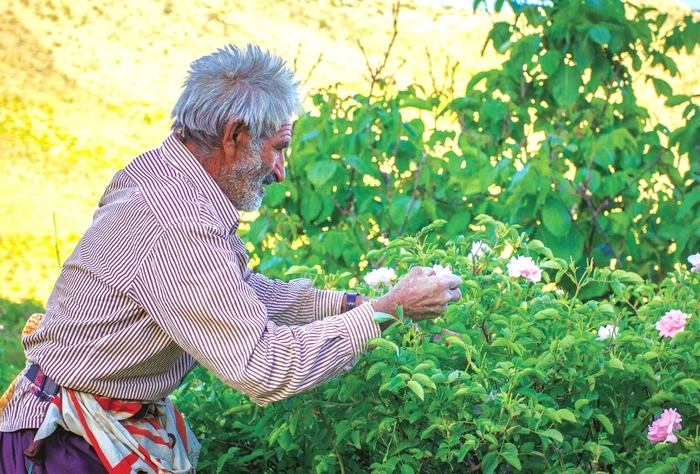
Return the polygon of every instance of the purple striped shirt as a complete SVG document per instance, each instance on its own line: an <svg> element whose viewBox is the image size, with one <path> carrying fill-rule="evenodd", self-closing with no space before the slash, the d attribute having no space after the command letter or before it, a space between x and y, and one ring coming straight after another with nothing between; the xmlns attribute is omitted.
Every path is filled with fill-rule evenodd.
<svg viewBox="0 0 700 474"><path fill-rule="evenodd" d="M93 222L65 264L47 303L46 314L38 330L22 340L28 360L37 363L60 386L119 399L150 401L168 396L198 362L217 375L220 379L261 404L283 399L325 382L353 365L364 351L366 341L381 334L369 303L339 315L343 292L314 290L310 281L302 279L286 282L271 280L249 269L245 245L236 233L240 214L177 137L171 134L160 148L144 153L115 175L101 200ZM27 379L21 378L0 422L0 432L40 426L47 404L32 395Z"/></svg>

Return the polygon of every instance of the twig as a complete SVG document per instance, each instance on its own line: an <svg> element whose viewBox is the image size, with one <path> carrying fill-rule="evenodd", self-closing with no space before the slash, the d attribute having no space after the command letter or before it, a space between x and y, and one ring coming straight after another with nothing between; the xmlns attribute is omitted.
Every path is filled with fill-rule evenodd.
<svg viewBox="0 0 700 474"><path fill-rule="evenodd" d="M392 36L388 46L385 52L382 64L375 69L372 68L367 54L359 39L357 41L358 46L363 54L368 71L370 75L370 90L368 96L368 105L374 89L375 84L377 83L381 74L386 66L392 49L398 34L398 16L400 9L400 0L398 0L396 4L392 6L393 26ZM403 64L403 62L394 73L394 75Z"/></svg>
<svg viewBox="0 0 700 474"><path fill-rule="evenodd" d="M311 68L309 72L306 77L302 83L302 87L305 87L312 75L317 66L320 64L323 56L323 52L321 52L316 62Z"/></svg>
<svg viewBox="0 0 700 474"><path fill-rule="evenodd" d="M59 270L59 272L62 266L59 249L57 231L57 225L56 214L54 211L52 214L53 218L54 236L55 251Z"/></svg>
<svg viewBox="0 0 700 474"><path fill-rule="evenodd" d="M436 82L433 73L433 67L428 47L426 47L425 50L428 62L428 66L429 66L428 70L429 74L432 84L434 93L438 93Z"/></svg>
<svg viewBox="0 0 700 474"><path fill-rule="evenodd" d="M421 164L416 172L414 182L414 186L411 201L409 205L401 227L398 234L399 236L403 234L413 207L417 197L419 180L424 166L427 160L427 154L423 152Z"/></svg>
<svg viewBox="0 0 700 474"><path fill-rule="evenodd" d="M606 244L609 249L614 255L620 269L623 269L623 264L621 260L619 255L613 247L605 230L600 222L598 218L599 213L594 207L591 199L587 192L587 187L584 187L582 183L579 187L579 193L584 201L585 201L593 217L594 221L600 232Z"/></svg>
<svg viewBox="0 0 700 474"><path fill-rule="evenodd" d="M335 446L335 453L338 460L341 473L341 474L345 474L345 470L339 450L336 444Z"/></svg>

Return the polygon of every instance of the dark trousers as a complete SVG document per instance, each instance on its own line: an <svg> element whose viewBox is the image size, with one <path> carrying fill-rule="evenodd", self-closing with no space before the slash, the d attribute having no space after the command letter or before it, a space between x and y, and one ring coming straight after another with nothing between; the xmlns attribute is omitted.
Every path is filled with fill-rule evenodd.
<svg viewBox="0 0 700 474"><path fill-rule="evenodd" d="M82 437L66 431L59 427L46 441L44 445L44 460L43 465L35 465L24 456L24 452L33 441L36 430L21 430L13 432L0 432L0 474L63 474L107 474L107 471L101 462L94 449Z"/></svg>

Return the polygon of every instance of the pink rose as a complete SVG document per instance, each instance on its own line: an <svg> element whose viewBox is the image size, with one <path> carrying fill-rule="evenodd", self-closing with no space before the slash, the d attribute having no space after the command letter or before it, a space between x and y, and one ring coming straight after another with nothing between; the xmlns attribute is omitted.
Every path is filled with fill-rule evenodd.
<svg viewBox="0 0 700 474"><path fill-rule="evenodd" d="M531 257L520 256L516 257L512 257L506 266L510 276L515 278L524 277L535 283L539 282L541 279L541 270L534 262Z"/></svg>
<svg viewBox="0 0 700 474"><path fill-rule="evenodd" d="M684 330L688 316L687 314L677 310L670 310L658 321L655 327L659 332L659 336L672 338L678 333Z"/></svg>
<svg viewBox="0 0 700 474"><path fill-rule="evenodd" d="M675 409L671 408L672 409L665 409L659 418L654 421L649 427L647 437L652 444L659 442L665 443L668 442L675 443L678 441L676 436L673 434L673 430L680 430L682 418Z"/></svg>

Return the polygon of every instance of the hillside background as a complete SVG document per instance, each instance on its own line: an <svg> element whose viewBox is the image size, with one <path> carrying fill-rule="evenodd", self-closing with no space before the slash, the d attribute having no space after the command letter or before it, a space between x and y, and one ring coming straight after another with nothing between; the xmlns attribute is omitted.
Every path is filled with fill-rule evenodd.
<svg viewBox="0 0 700 474"><path fill-rule="evenodd" d="M137 154L159 145L169 132L169 112L178 95L189 62L227 43L257 43L287 58L304 84L304 93L335 84L344 93L366 93L369 87L368 68L358 40L362 45L373 68L380 64L393 32L392 2L363 0L221 1L116 0L99 2L75 0L6 0L0 8L3 20L0 24L0 152L3 161L0 176L0 298L16 301L32 298L44 303L64 261L88 225L99 197L114 173ZM497 66L505 59L490 49L481 52L488 32L499 15L402 1L398 18L398 34L386 69L396 78L396 88L415 83L428 90L453 88L455 94L461 94L469 78L477 72ZM700 94L700 80L695 73L700 54L697 49L692 57L676 57L682 75L668 80L677 93ZM640 83L638 92L644 104L671 126L675 123L651 89ZM677 3L658 2L653 5L677 18L691 11Z"/></svg>

